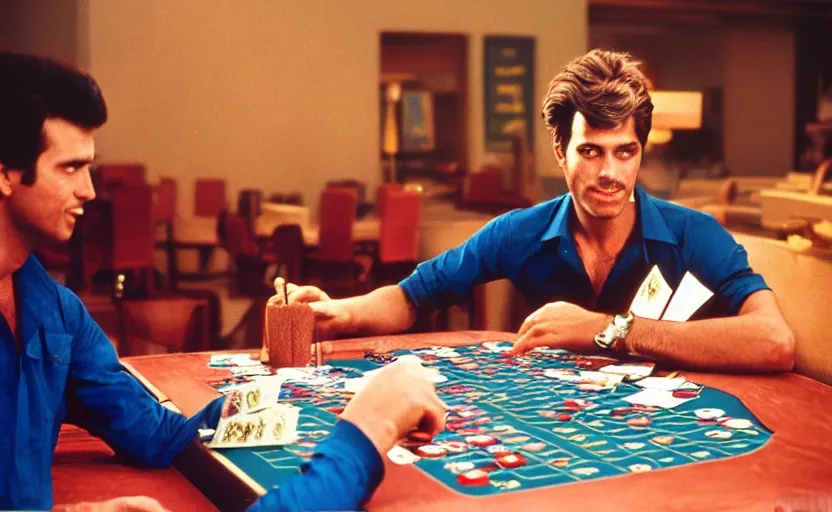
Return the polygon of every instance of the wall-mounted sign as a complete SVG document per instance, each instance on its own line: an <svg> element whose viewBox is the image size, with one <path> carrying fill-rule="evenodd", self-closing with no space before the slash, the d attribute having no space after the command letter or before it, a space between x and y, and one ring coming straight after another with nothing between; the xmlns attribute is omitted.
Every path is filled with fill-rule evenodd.
<svg viewBox="0 0 832 512"><path fill-rule="evenodd" d="M485 59L485 118L486 152L511 152L513 140L520 134L525 134L527 148L533 148L534 116L537 110L534 106L534 60L535 38L519 37L486 36L484 41Z"/></svg>

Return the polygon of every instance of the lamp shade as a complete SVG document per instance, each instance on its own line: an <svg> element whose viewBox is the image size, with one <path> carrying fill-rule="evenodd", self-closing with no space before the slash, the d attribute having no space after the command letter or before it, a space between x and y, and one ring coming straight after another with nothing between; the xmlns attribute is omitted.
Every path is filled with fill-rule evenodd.
<svg viewBox="0 0 832 512"><path fill-rule="evenodd" d="M678 130L683 129L700 129L702 120L702 93L695 91L665 91L660 90L649 92L654 106L652 126L656 129Z"/></svg>

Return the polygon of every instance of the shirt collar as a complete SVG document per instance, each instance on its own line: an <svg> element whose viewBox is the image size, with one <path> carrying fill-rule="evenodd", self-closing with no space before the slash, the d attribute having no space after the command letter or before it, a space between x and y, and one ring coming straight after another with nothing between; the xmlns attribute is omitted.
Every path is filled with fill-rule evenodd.
<svg viewBox="0 0 832 512"><path fill-rule="evenodd" d="M635 196L641 230L642 238L666 243L678 246L678 241L668 227L663 217L656 206L655 200L646 193L638 184L635 188ZM549 226L542 236L541 241L546 241L558 238L565 238L572 239L569 229L569 215L573 206L571 192L563 196L562 202Z"/></svg>

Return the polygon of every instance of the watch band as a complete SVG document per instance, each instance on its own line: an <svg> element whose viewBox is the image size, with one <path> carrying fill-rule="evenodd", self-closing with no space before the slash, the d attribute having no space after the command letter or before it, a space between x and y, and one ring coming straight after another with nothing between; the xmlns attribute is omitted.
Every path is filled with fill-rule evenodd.
<svg viewBox="0 0 832 512"><path fill-rule="evenodd" d="M605 329L601 332L595 335L594 341L597 346L605 350L622 353L628 352L626 341L626 337L632 325L634 317L630 311L625 315L615 315L610 321Z"/></svg>

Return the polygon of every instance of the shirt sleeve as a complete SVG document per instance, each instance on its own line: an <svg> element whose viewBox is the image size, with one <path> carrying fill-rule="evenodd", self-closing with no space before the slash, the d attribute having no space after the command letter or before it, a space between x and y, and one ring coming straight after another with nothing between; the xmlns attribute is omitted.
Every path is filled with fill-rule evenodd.
<svg viewBox="0 0 832 512"><path fill-rule="evenodd" d="M383 478L384 472L384 464L381 456L368 438L353 424L345 420L339 420L330 436L320 444L317 451L310 462L301 468L301 473L280 487L269 491L249 508L249 512L312 510L355 510L368 500Z"/></svg>
<svg viewBox="0 0 832 512"><path fill-rule="evenodd" d="M198 428L205 426L215 428L219 418L223 397L219 397L190 419L165 408L120 364L114 347L77 297L67 290L63 290L62 298L73 335L70 375L67 387L67 401L68 417L102 439L116 451L127 454L150 466L165 467L170 465L173 459L195 436Z"/></svg>
<svg viewBox="0 0 832 512"><path fill-rule="evenodd" d="M695 218L689 219L686 228L684 245L688 256L688 268L692 274L714 293L718 310L728 315L737 315L745 301L752 294L761 290L770 289L761 275L754 272L749 265L747 253L743 246L735 241L732 235L711 216L697 211Z"/></svg>
<svg viewBox="0 0 832 512"><path fill-rule="evenodd" d="M418 308L438 309L459 303L467 297L476 285L503 277L504 270L502 265L503 241L511 232L509 223L514 212L509 212L490 221L462 244L418 265L411 275L399 283L414 306Z"/></svg>

